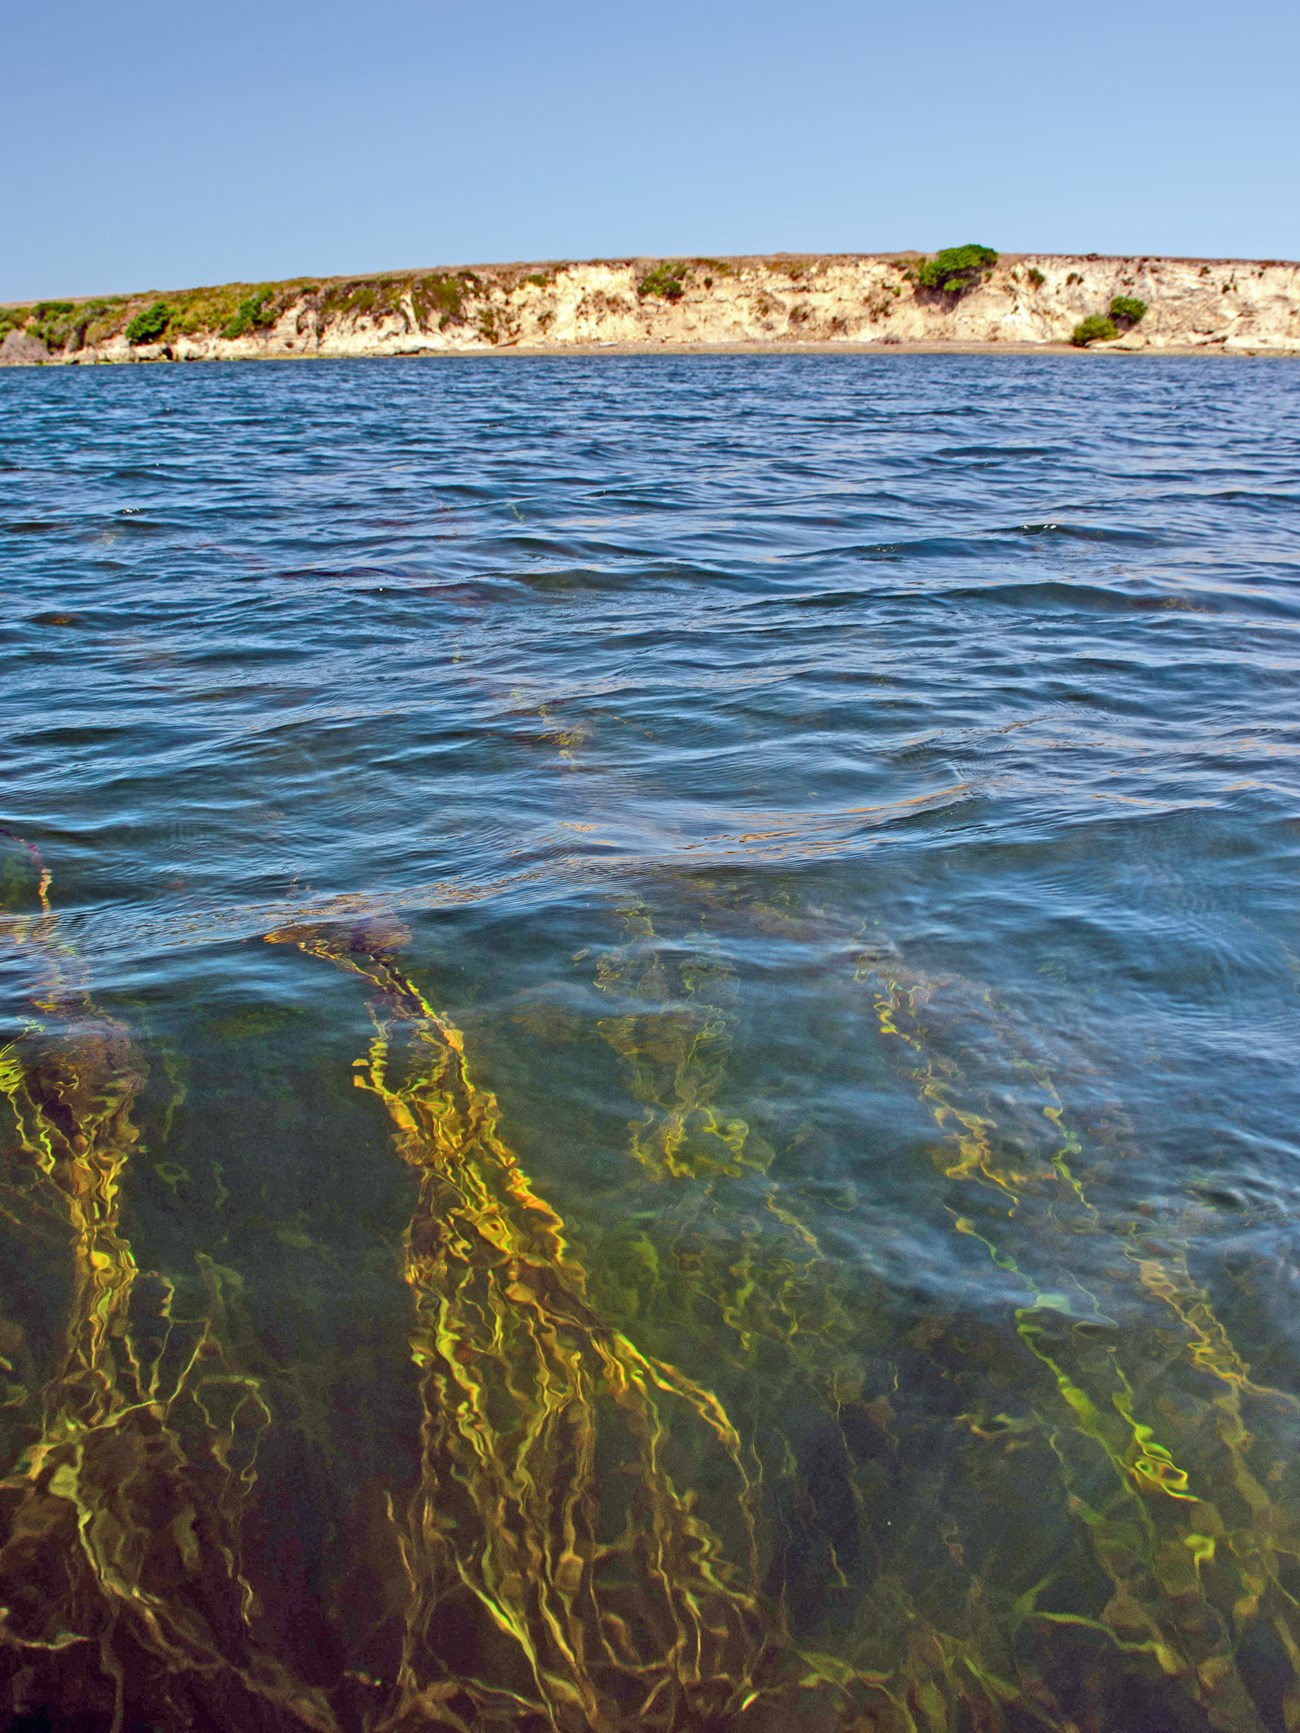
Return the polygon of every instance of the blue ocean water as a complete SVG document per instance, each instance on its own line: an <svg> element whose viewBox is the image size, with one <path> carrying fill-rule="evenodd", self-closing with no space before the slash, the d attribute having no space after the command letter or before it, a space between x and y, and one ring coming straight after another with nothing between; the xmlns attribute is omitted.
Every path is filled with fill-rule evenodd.
<svg viewBox="0 0 1300 1733"><path fill-rule="evenodd" d="M28 1726L1292 1729L1300 1712L1300 1149L1300 710L1299 371L1282 360L750 356L184 366L0 373L1 1042L7 1042L0 1284L3 1712Z"/></svg>

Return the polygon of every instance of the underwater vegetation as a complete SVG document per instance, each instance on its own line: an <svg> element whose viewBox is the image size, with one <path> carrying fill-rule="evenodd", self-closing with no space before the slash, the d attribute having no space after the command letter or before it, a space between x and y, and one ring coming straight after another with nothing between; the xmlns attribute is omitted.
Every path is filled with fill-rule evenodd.
<svg viewBox="0 0 1300 1733"><path fill-rule="evenodd" d="M403 1246L403 1275L413 1294L411 1354L419 1376L423 1411L420 1484L395 1522L408 1586L391 1724L477 1726L676 1726L738 1716L759 1699L767 1643L757 1599L673 1471L683 1429L730 1471L742 1545L748 1490L734 1430L715 1398L666 1362L648 1356L591 1308L586 1274L566 1243L562 1219L538 1195L499 1133L497 1101L473 1082L460 1032L426 1002L378 934L326 931L271 934L359 974L371 988L375 1036L354 1081L379 1099L391 1119L397 1152L420 1178L417 1208Z"/></svg>
<svg viewBox="0 0 1300 1733"><path fill-rule="evenodd" d="M1300 1494L1294 1449L1300 1403L1254 1379L1190 1253L1192 1222L1142 1217L1112 1178L1130 1156L1124 1113L1077 1058L1027 1036L978 984L915 970L887 944L846 932L843 1016L929 1128L927 1207L954 1252L987 1266L987 1306L966 1318L896 1294L878 1266L846 1263L782 1170L782 1144L744 1069L748 1028L734 934L796 930L809 911L707 887L692 899L622 898L589 965L592 1013L575 1031L616 1072L629 1107L617 1218L565 1220L511 1145L507 1114L458 1026L419 985L408 932L391 918L280 927L266 941L331 969L364 1000L371 1034L351 1073L409 1213L390 1257L414 1432L385 1475L356 1486L334 1468L328 1431L250 1298L236 1247L151 1263L132 1187L149 1147L146 1043L96 1002L88 969L66 938L41 856L12 839L0 915L5 984L21 1007L0 1064L8 1121L0 1143L0 1710L19 1727L386 1730L773 1729L945 1733L1157 1727L1285 1732L1300 1726ZM318 1556L294 1569L283 1438L307 1430L338 1502ZM532 1032L545 1046L576 1035L541 1009Z"/></svg>
<svg viewBox="0 0 1300 1733"><path fill-rule="evenodd" d="M139 1269L122 1224L123 1183L140 1138L132 1113L144 1079L124 1028L95 1007L80 963L62 945L47 873L37 857L39 912L5 917L5 939L32 964L37 982L25 1030L0 1053L0 1084L14 1117L5 1148L4 1209L7 1223L34 1233L64 1232L69 1254L67 1315L44 1389L16 1386L7 1404L8 1434L24 1440L0 1485L0 1656L13 1710L69 1725L124 1725L127 1715L159 1718L162 1725L329 1726L324 1700L293 1677L261 1640L261 1603L245 1555L245 1512L256 1481L258 1445L271 1418L256 1376L233 1357L239 1276L202 1257L186 1293L169 1277ZM7 1371L26 1343L21 1321L6 1315Z"/></svg>
<svg viewBox="0 0 1300 1733"><path fill-rule="evenodd" d="M1176 1723L1231 1728L1296 1725L1300 1714L1300 1647L1296 1646L1300 1547L1294 1457L1276 1454L1278 1429L1293 1436L1300 1412L1292 1395L1256 1385L1203 1287L1193 1278L1176 1221L1155 1232L1141 1220L1112 1222L1090 1195L1083 1146L1047 1068L1002 1037L1009 1064L1019 1072L1038 1136L1038 1159L1027 1159L1029 1138L1008 1139L989 1100L979 1100L932 1042L946 988L865 953L858 962L884 1038L895 1047L944 1139L935 1156L946 1178L996 1199L997 1239L952 1207L953 1230L982 1240L992 1265L1022 1290L1014 1312L1016 1333L1044 1375L1026 1388L1032 1408L1020 1417L986 1416L984 1424L1040 1428L1056 1462L1053 1478L1094 1566L1096 1606L1053 1609L1049 1576L1025 1593L1018 1610L1042 1622L1097 1632L1119 1656L1140 1658L1136 1679L1173 1684ZM1106 1301L1076 1277L1061 1283L1067 1256L1052 1256L1072 1238L1108 1237ZM1126 1318L1122 1334L1104 1308L1119 1302ZM986 994L981 1020L997 1029L997 1013Z"/></svg>

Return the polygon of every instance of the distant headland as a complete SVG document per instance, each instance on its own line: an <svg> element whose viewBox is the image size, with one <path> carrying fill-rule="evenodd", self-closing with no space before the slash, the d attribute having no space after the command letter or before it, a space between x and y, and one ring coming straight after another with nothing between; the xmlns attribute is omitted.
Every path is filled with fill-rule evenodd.
<svg viewBox="0 0 1300 1733"><path fill-rule="evenodd" d="M62 364L307 357L513 353L822 350L1020 351L1052 348L1116 352L1300 354L1300 264L1293 262L1047 254L1003 255L973 242L929 256L914 253L615 260L461 267L144 293L0 307L0 364Z"/></svg>

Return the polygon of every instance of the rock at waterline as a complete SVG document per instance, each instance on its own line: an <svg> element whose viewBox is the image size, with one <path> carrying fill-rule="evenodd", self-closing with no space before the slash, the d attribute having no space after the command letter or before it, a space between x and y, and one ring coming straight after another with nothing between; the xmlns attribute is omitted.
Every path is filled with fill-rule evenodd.
<svg viewBox="0 0 1300 1733"><path fill-rule="evenodd" d="M0 365L31 365L49 360L48 353L44 345L39 340L27 333L19 330L10 330L0 344Z"/></svg>

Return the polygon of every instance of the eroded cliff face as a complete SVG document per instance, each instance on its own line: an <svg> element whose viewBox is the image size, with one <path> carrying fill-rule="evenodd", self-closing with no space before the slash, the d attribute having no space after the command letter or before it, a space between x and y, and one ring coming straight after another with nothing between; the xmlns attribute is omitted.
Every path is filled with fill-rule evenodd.
<svg viewBox="0 0 1300 1733"><path fill-rule="evenodd" d="M1106 313L1114 295L1138 297L1149 309L1139 324L1098 348L1118 351L1180 349L1257 353L1300 353L1300 266L1294 263L1006 254L966 292L951 296L919 286L912 255L782 257L611 261L490 267L188 292L175 296L137 296L96 304L93 318L33 316L0 343L0 360L70 362L427 354L610 347L636 349L822 345L839 347L1063 345L1087 316ZM130 319L160 300L175 308L171 325L159 340L131 343L126 333Z"/></svg>

